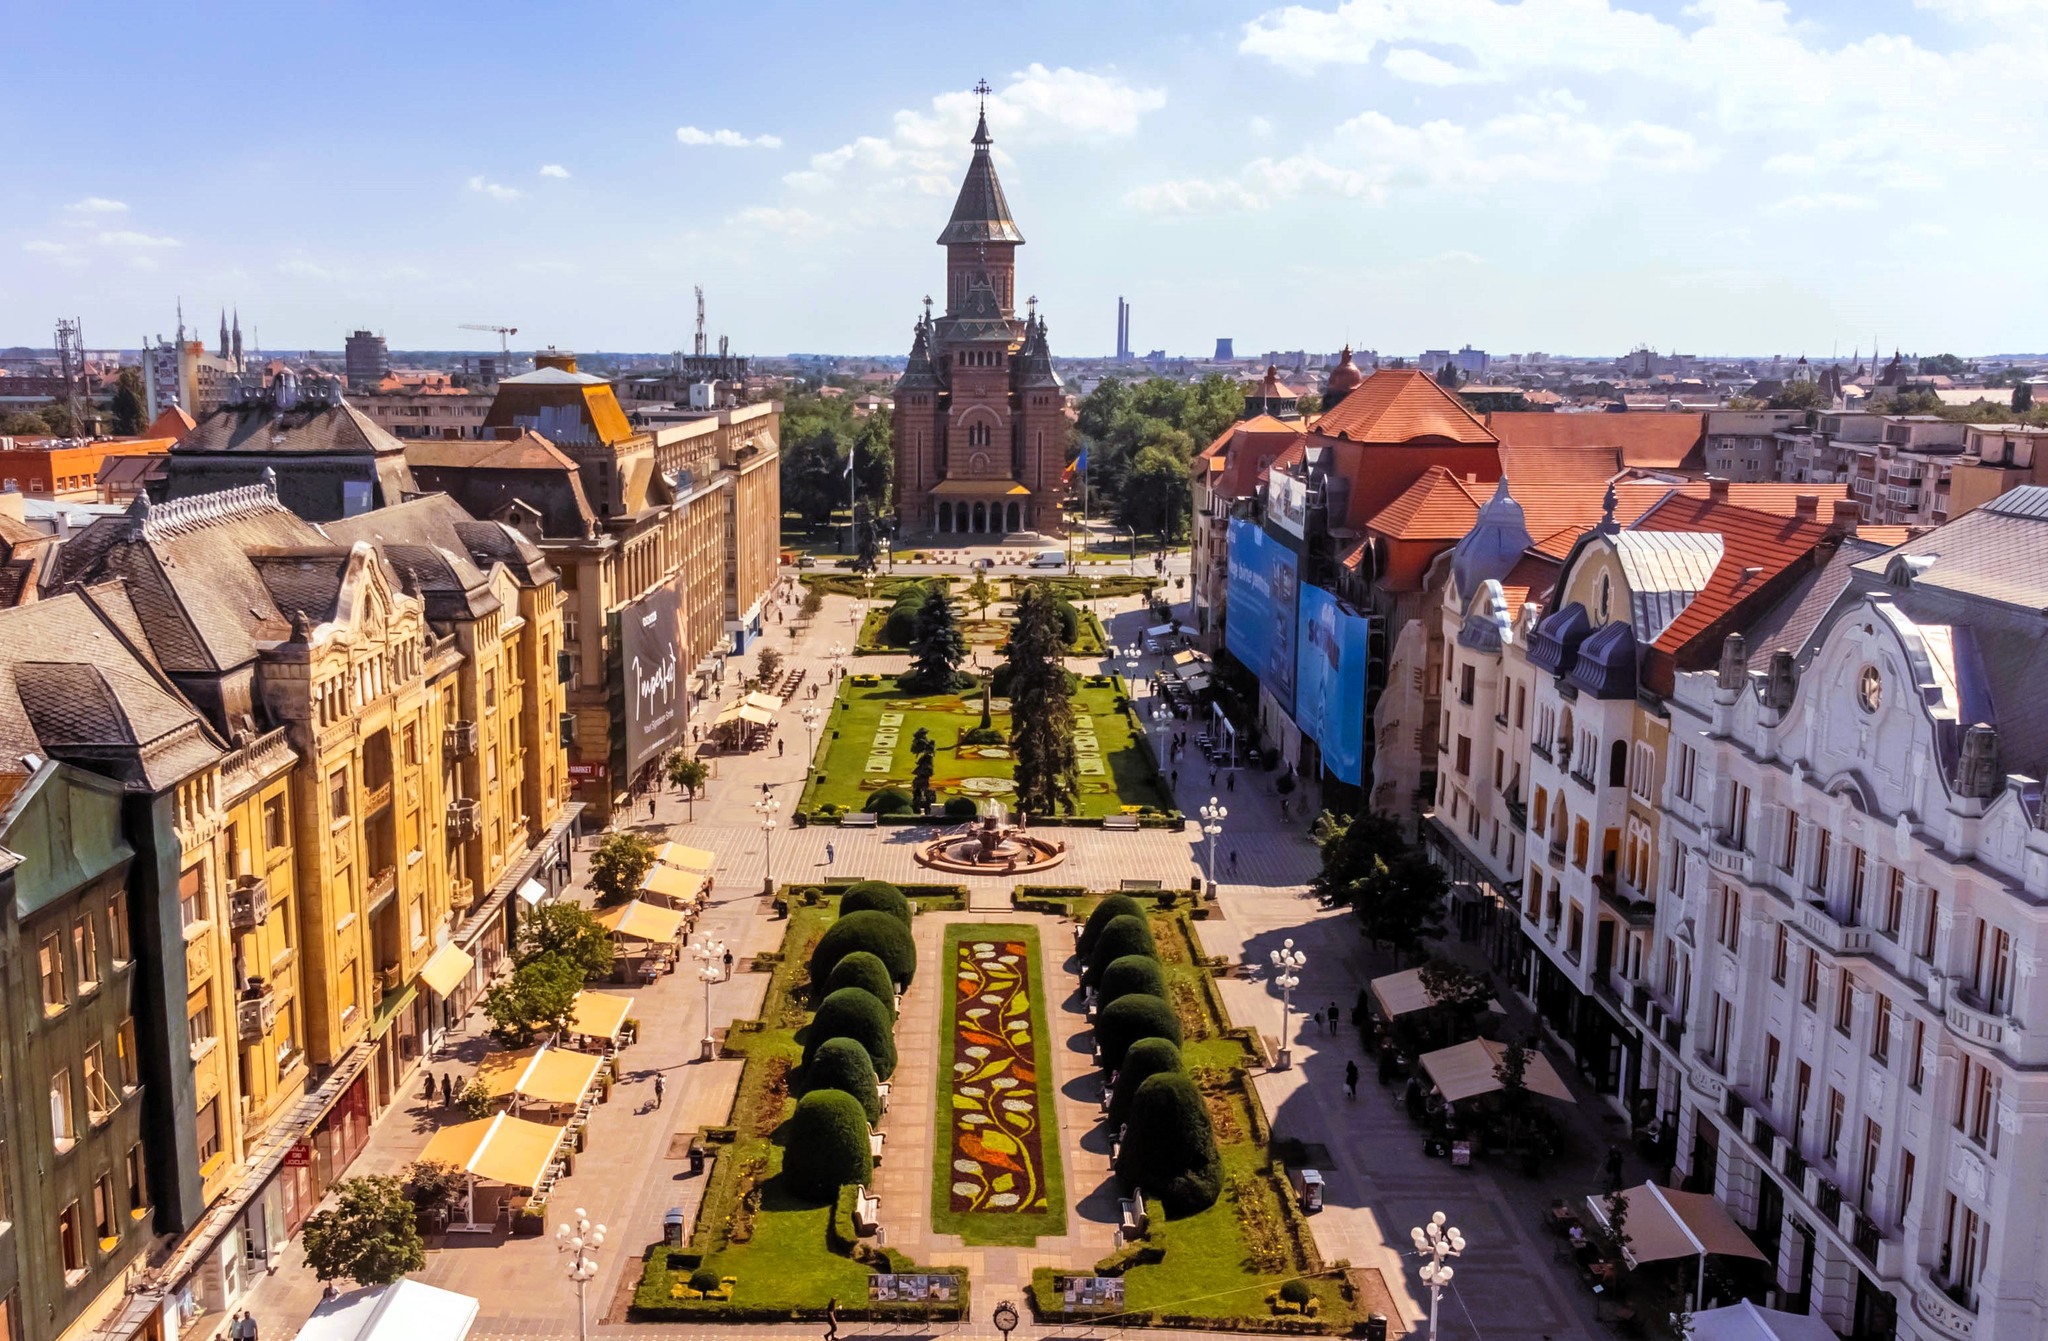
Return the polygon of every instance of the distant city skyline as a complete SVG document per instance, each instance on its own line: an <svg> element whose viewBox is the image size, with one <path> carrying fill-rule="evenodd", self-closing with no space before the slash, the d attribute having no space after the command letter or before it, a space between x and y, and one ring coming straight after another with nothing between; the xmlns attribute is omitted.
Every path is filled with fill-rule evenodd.
<svg viewBox="0 0 2048 1341"><path fill-rule="evenodd" d="M629 7L588 15L540 5L461 12L343 3L296 30L256 5L124 13L53 8L19 14L0 63L12 209L0 226L0 344L47 345L58 317L81 317L91 348L131 348L185 320L209 339L222 305L270 349L338 349L351 329L382 330L394 349L486 348L462 323L517 325L516 346L657 351L689 347L693 283L706 287L710 330L738 351L876 354L904 349L929 275L933 229L968 159L976 77L995 86L988 112L1005 183L1025 238L1018 274L1068 356L1114 352L1118 295L1132 303L1131 348L1199 357L1225 336L1249 355L1266 348L1623 352L1632 347L1849 358L1851 350L2020 351L2041 344L2033 318L2048 283L2027 260L2045 186L2026 166L2034 73L2048 54L2048 0L1520 0L1328 0L1289 8L1205 0L1161 10L1057 2L1014 12L768 4L741 11Z"/></svg>

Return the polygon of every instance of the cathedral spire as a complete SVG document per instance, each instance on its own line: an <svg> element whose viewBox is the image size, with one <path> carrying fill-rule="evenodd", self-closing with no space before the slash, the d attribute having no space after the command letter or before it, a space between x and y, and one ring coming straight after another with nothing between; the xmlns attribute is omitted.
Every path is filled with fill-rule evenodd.
<svg viewBox="0 0 2048 1341"><path fill-rule="evenodd" d="M937 240L942 245L1023 242L996 174L991 151L992 141L986 121L986 96L991 91L984 80L974 89L981 101L976 130L972 139L974 154L947 226Z"/></svg>

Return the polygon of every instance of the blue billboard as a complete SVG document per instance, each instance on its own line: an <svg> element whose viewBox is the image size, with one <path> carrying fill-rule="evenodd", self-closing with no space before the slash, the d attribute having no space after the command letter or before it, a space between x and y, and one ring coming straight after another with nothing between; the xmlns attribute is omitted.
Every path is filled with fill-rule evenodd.
<svg viewBox="0 0 2048 1341"><path fill-rule="evenodd" d="M1225 647L1260 680L1263 687L1291 717L1294 711L1297 660L1295 647L1298 570L1296 554L1268 536L1257 523L1234 518L1229 524L1227 601Z"/></svg>
<svg viewBox="0 0 2048 1341"><path fill-rule="evenodd" d="M1319 744L1324 769L1343 782L1362 786L1369 621L1320 587L1306 586L1300 590L1299 609L1297 686L1299 707L1294 719L1301 730Z"/></svg>

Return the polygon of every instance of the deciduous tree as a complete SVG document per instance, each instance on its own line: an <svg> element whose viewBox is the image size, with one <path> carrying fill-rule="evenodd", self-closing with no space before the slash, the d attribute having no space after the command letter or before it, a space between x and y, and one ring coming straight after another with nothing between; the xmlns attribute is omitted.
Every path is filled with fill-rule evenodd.
<svg viewBox="0 0 2048 1341"><path fill-rule="evenodd" d="M364 1176L344 1180L331 1191L336 1204L311 1216L305 1223L303 1241L307 1259L321 1281L348 1278L363 1286L387 1285L425 1266L425 1246L417 1228L416 1211L402 1180L392 1176Z"/></svg>
<svg viewBox="0 0 2048 1341"><path fill-rule="evenodd" d="M614 957L614 947L608 932L586 909L573 903L555 902L534 908L520 919L515 962L522 965L547 956L557 956L576 966L586 981L595 980L610 971Z"/></svg>
<svg viewBox="0 0 2048 1341"><path fill-rule="evenodd" d="M619 901L634 897L654 861L655 848L647 838L637 832L619 831L604 838L591 857L589 883L603 901Z"/></svg>

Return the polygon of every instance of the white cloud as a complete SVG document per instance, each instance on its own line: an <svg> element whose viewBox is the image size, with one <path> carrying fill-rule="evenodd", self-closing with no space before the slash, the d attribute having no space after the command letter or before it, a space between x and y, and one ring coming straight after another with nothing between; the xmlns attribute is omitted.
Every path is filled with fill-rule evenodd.
<svg viewBox="0 0 2048 1341"><path fill-rule="evenodd" d="M125 202L102 197L90 196L66 206L67 211L77 214L106 214L125 213L130 208Z"/></svg>
<svg viewBox="0 0 2048 1341"><path fill-rule="evenodd" d="M1861 211L1875 208L1876 202L1866 197L1836 192L1799 193L1764 206L1764 213L1779 216L1808 214L1825 211Z"/></svg>
<svg viewBox="0 0 2048 1341"><path fill-rule="evenodd" d="M1266 117L1259 115L1255 115L1247 122L1247 127L1253 135L1263 138L1271 135L1274 130L1273 123Z"/></svg>
<svg viewBox="0 0 2048 1341"><path fill-rule="evenodd" d="M502 202L510 202L521 198L524 193L518 189L490 181L483 175L476 175L469 178L467 184L470 191L487 195L493 199Z"/></svg>
<svg viewBox="0 0 2048 1341"><path fill-rule="evenodd" d="M290 277L326 282L336 278L335 272L327 267L302 258L293 258L279 262L275 267L278 273Z"/></svg>
<svg viewBox="0 0 2048 1341"><path fill-rule="evenodd" d="M773 150L782 147L782 139L769 133L750 137L729 129L706 131L691 124L677 128L676 139L685 146L711 146L731 148L759 148Z"/></svg>
<svg viewBox="0 0 2048 1341"><path fill-rule="evenodd" d="M546 164L539 169L539 176L558 179L568 179L572 175L567 168L559 164Z"/></svg>
<svg viewBox="0 0 2048 1341"><path fill-rule="evenodd" d="M23 245L23 250L35 254L58 255L71 250L63 244L47 240L36 239L27 241Z"/></svg>
<svg viewBox="0 0 2048 1341"><path fill-rule="evenodd" d="M1687 131L1639 120L1611 126L1589 120L1580 101L1565 91L1552 91L1520 102L1514 109L1472 126L1439 119L1417 125L1398 122L1376 110L1347 120L1324 145L1283 158L1259 157L1231 178L1178 180L1140 186L1126 195L1126 203L1144 212L1175 213L1267 208L1280 201L1313 193L1380 204L1396 193L1476 195L1509 185L1595 182L1621 172L1689 172L1703 167L1710 157Z"/></svg>
<svg viewBox="0 0 2048 1341"><path fill-rule="evenodd" d="M733 216L733 222L744 227L779 233L796 234L816 233L825 222L812 212L799 208L784 208L768 206L756 206L741 210Z"/></svg>
<svg viewBox="0 0 2048 1341"><path fill-rule="evenodd" d="M177 239L130 230L99 232L96 240L102 245L116 247L157 249L178 247L183 244Z"/></svg>
<svg viewBox="0 0 2048 1341"><path fill-rule="evenodd" d="M1413 48L1395 48L1388 51L1383 64L1388 73L1406 81L1427 85L1444 86L1477 82L1487 77L1479 72L1458 66L1426 52Z"/></svg>
<svg viewBox="0 0 2048 1341"><path fill-rule="evenodd" d="M1914 0L1915 7L1936 13L1953 22L1968 23L2002 19L2048 17L2048 0Z"/></svg>

